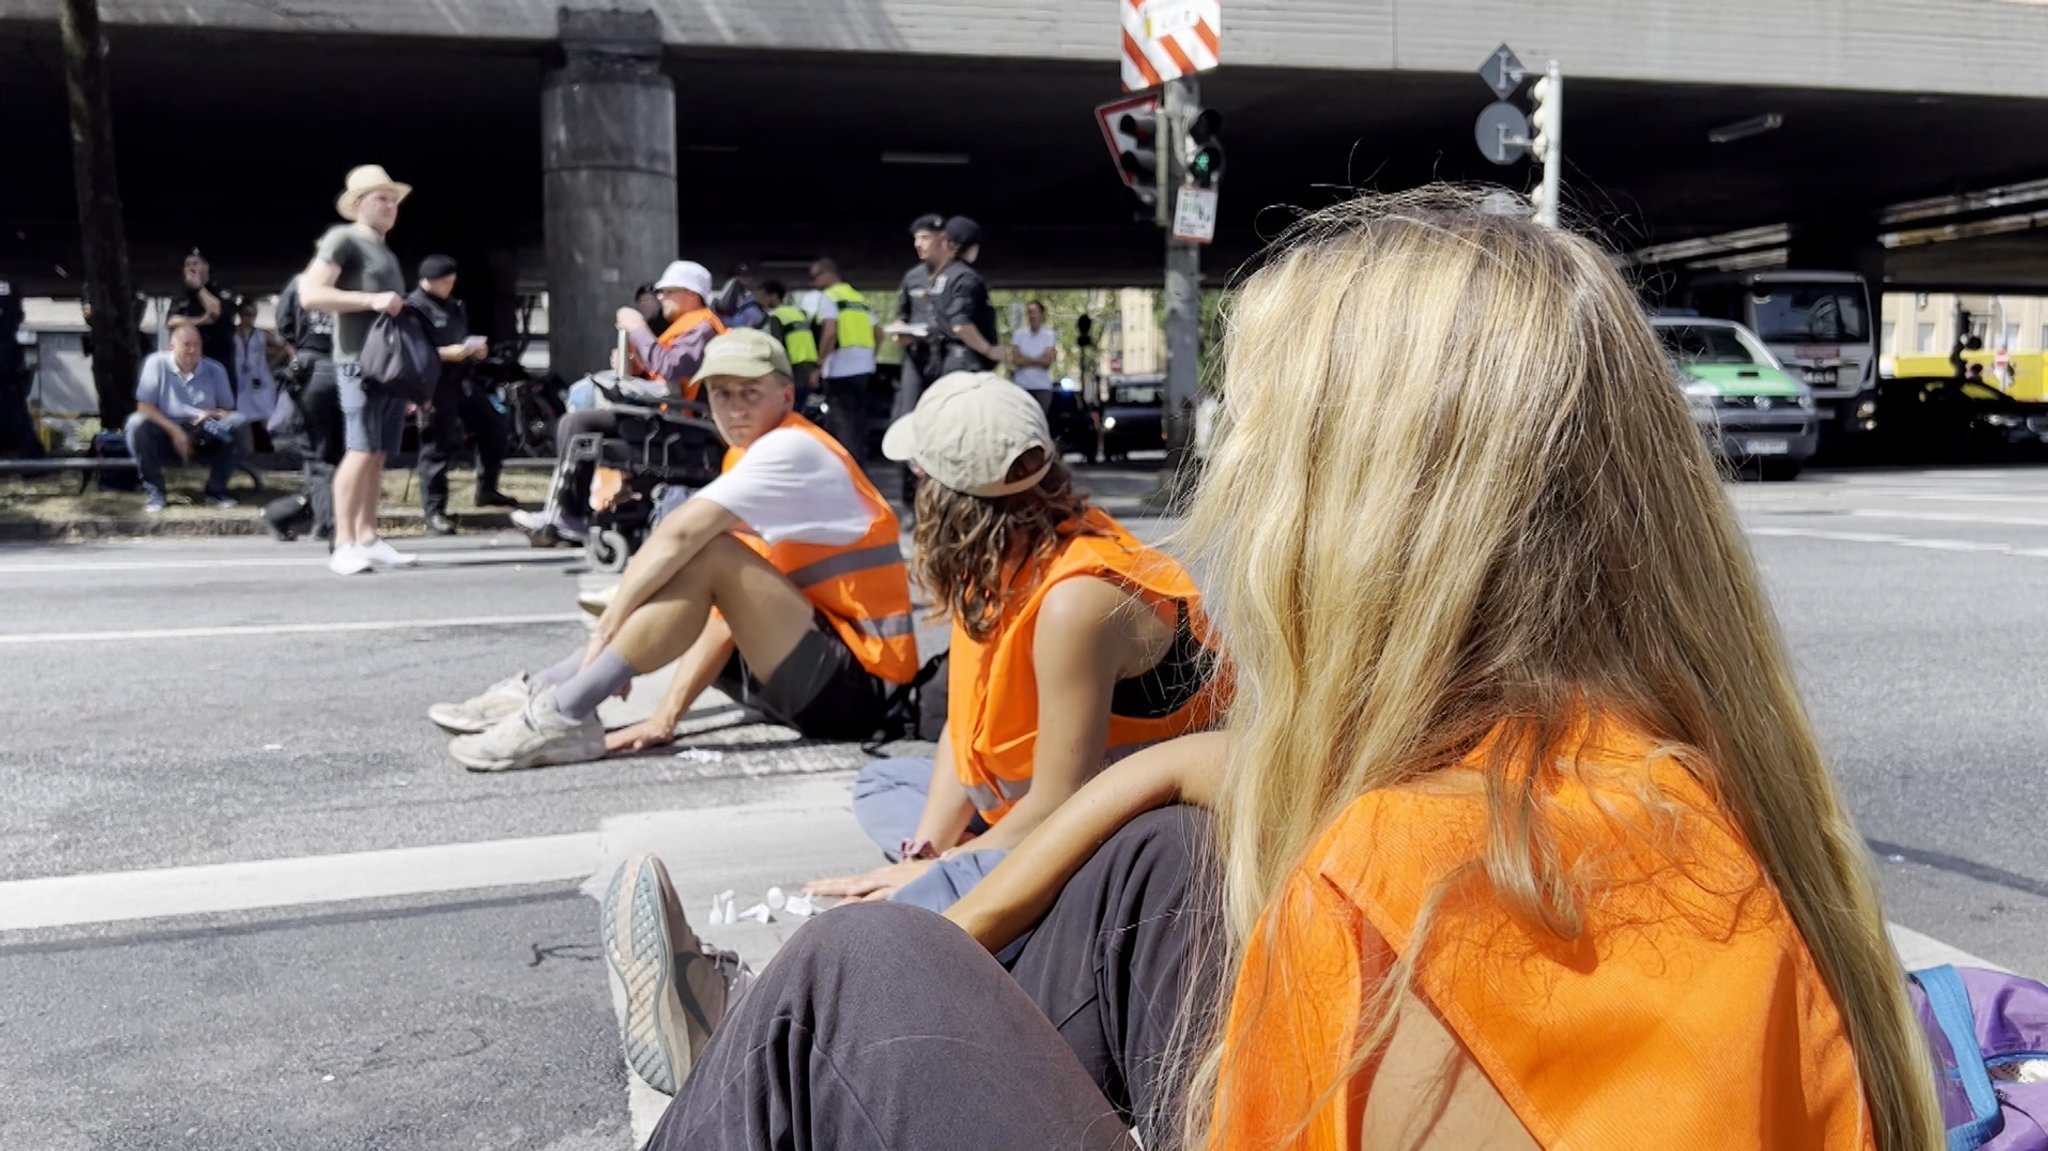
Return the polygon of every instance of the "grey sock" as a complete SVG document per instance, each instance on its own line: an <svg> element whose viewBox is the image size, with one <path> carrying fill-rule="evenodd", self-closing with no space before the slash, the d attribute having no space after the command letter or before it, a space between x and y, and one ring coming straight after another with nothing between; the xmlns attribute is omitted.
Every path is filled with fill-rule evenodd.
<svg viewBox="0 0 2048 1151"><path fill-rule="evenodd" d="M594 713L600 703L614 694L634 677L635 672L628 662L611 647L606 647L589 666L570 676L556 687L554 696L557 709L568 718L581 719Z"/></svg>
<svg viewBox="0 0 2048 1151"><path fill-rule="evenodd" d="M557 686L567 681L580 670L586 649L584 646L579 646L567 657L559 662L531 675L528 680L531 691L536 692Z"/></svg>

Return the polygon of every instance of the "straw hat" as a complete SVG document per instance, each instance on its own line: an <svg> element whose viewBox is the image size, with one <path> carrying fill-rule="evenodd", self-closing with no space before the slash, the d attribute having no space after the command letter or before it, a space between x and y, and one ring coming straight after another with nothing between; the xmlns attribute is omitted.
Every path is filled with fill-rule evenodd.
<svg viewBox="0 0 2048 1151"><path fill-rule="evenodd" d="M344 191L337 200L337 210L341 217L350 221L355 221L360 203L364 196L374 191L385 190L392 191L401 202L413 190L410 185L392 180L381 165L362 165L351 170L346 178Z"/></svg>

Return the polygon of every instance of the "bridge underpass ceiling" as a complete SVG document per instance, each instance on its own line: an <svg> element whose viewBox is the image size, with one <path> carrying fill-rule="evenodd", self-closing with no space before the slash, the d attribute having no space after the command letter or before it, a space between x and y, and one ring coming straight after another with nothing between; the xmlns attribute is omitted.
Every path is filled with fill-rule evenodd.
<svg viewBox="0 0 2048 1151"><path fill-rule="evenodd" d="M1089 110L1118 92L1105 67L962 59L671 53L666 64L679 92L684 252L719 269L744 259L780 272L822 252L836 255L858 282L890 282L910 258L903 225L920 211L966 212L984 223L990 279L1027 285L1152 282L1159 266L1159 232L1131 222L1132 201L1116 182ZM408 259L433 249L516 252L522 280L541 281L539 90L549 62L529 45L213 34L115 29L115 114L133 260L147 287L166 289L182 246L199 243L241 284L275 281L304 259L348 165L379 162L418 187L394 240ZM1570 80L1566 105L1567 193L1588 222L1620 249L1784 221L1853 219L1885 204L2048 174L2048 138L2036 130L2044 108L2030 101ZM1494 168L1476 154L1470 122L1491 96L1472 75L1223 69L1204 80L1204 103L1223 111L1229 155L1219 240L1206 267L1218 274L1250 256L1304 208L1325 205L1358 187L1397 190L1434 178L1530 183L1529 167ZM7 109L10 178L0 184L0 267L35 290L52 290L53 265L77 266L60 59L53 27L0 25L0 107ZM1785 116L1782 130L1725 146L1708 143L1709 129L1768 112ZM966 166L883 165L881 152L966 153ZM649 253L650 276L667 253Z"/></svg>

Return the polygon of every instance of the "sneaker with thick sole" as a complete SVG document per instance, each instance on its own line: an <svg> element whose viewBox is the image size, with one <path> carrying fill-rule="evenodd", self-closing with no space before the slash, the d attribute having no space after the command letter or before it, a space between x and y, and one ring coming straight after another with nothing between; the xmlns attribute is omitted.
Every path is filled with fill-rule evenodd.
<svg viewBox="0 0 2048 1151"><path fill-rule="evenodd" d="M358 544L335 547L330 557L329 564L330 571L343 576L362 574L372 570L372 563L364 548Z"/></svg>
<svg viewBox="0 0 2048 1151"><path fill-rule="evenodd" d="M612 878L603 901L601 931L610 972L620 987L627 1007L622 1036L625 1057L636 1076L661 1093L673 1096L685 1081L703 1049L731 1007L751 984L754 976L734 953L706 947L690 928L664 866L657 857L642 854L629 858Z"/></svg>
<svg viewBox="0 0 2048 1151"><path fill-rule="evenodd" d="M479 694L459 703L438 703L429 708L428 716L437 725L453 734L478 734L523 708L531 692L527 673L520 673L492 685Z"/></svg>
<svg viewBox="0 0 2048 1151"><path fill-rule="evenodd" d="M374 565L382 567L408 567L418 564L418 555L401 552L380 537L373 537L367 545L362 545L366 558Z"/></svg>
<svg viewBox="0 0 2048 1151"><path fill-rule="evenodd" d="M617 594L619 584L613 584L603 588L580 592L577 598L578 606L586 613L595 616L602 616L610 607Z"/></svg>
<svg viewBox="0 0 2048 1151"><path fill-rule="evenodd" d="M449 743L450 754L469 771L496 772L596 761L606 754L604 726L594 713L579 720L566 717L556 708L552 690L530 696L525 705L480 734L458 736Z"/></svg>

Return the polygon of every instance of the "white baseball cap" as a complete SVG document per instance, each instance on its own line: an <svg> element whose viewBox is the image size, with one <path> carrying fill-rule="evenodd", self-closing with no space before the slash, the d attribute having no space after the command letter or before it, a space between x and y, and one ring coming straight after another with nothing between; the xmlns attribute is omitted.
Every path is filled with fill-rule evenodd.
<svg viewBox="0 0 2048 1151"><path fill-rule="evenodd" d="M669 264L653 286L658 290L686 290L694 292L700 297L708 301L713 292L712 276L704 266L692 261L679 260Z"/></svg>
<svg viewBox="0 0 2048 1151"><path fill-rule="evenodd" d="M894 423L884 437L883 453L892 460L915 463L924 474L949 489L980 497L999 497L1030 490L1042 480L1058 457L1044 410L1025 389L991 372L961 373L945 375L922 394L913 412ZM1009 472L1017 460L1035 448L1047 452L1046 464L1025 477L1010 481Z"/></svg>

